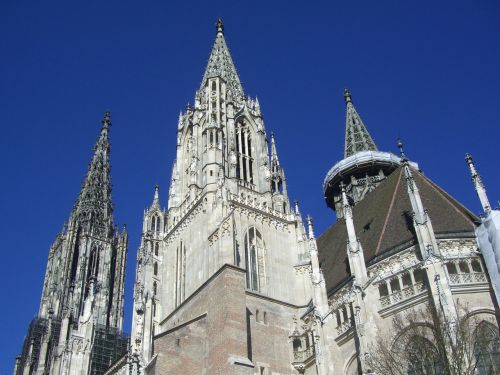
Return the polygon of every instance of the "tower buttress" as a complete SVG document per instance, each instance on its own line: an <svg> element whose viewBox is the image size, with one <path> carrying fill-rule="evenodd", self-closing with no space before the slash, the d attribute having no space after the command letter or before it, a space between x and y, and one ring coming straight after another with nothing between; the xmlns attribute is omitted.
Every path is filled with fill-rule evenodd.
<svg viewBox="0 0 500 375"><path fill-rule="evenodd" d="M351 273L355 278L355 282L359 285L364 285L368 278L367 273L363 250L355 232L352 209L345 190L345 186L342 182L341 186L343 209L343 216L345 220L348 235L347 252Z"/></svg>
<svg viewBox="0 0 500 375"><path fill-rule="evenodd" d="M453 329L458 320L458 315L451 291L441 252L439 248L430 218L426 210L423 205L419 190L415 182L410 166L409 161L404 152L402 142L398 139L398 148L400 149L401 161L406 182L408 196L412 207L413 223L422 260L422 268L426 270L429 286L435 307L444 323L446 327Z"/></svg>

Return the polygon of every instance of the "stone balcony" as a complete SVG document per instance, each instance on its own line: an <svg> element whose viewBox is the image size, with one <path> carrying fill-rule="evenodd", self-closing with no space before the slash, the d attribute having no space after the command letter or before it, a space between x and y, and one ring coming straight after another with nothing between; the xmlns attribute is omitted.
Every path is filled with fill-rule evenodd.
<svg viewBox="0 0 500 375"><path fill-rule="evenodd" d="M400 290L394 292L386 296L380 297L380 301L382 308L384 308L398 303L420 294L426 290L426 285L422 282L418 282L408 286Z"/></svg>

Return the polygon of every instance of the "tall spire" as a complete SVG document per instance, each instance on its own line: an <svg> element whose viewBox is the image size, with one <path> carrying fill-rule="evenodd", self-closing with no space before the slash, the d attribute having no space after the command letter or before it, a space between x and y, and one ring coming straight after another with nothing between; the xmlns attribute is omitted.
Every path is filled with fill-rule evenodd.
<svg viewBox="0 0 500 375"><path fill-rule="evenodd" d="M344 157L346 158L353 155L358 152L363 151L377 151L378 149L363 122L360 116L353 105L352 98L350 91L346 88L344 91L344 96L346 104L346 127L345 142Z"/></svg>
<svg viewBox="0 0 500 375"><path fill-rule="evenodd" d="M491 211L491 207L487 196L485 187L479 174L477 171L471 154L467 153L465 157L466 163L468 164L470 171L472 180L476 191L481 203L484 212L487 217Z"/></svg>
<svg viewBox="0 0 500 375"><path fill-rule="evenodd" d="M94 153L86 176L73 211L76 219L82 223L91 223L95 224L102 229L107 228L109 229L112 223L111 179L110 176L110 166L109 155L110 151L109 136L109 129L111 125L110 113L106 112L103 117L100 135L94 148Z"/></svg>
<svg viewBox="0 0 500 375"><path fill-rule="evenodd" d="M203 89L208 78L219 77L225 81L231 91L233 96L242 97L244 96L244 91L228 48L224 36L224 25L221 19L219 18L216 24L216 37L208 62L202 81L200 91Z"/></svg>

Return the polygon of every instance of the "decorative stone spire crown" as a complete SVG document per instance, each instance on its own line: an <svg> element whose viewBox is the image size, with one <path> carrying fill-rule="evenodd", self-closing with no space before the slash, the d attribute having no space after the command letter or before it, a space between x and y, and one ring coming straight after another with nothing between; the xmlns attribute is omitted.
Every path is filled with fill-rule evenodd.
<svg viewBox="0 0 500 375"><path fill-rule="evenodd" d="M361 151L377 151L378 149L369 133L360 116L353 105L352 98L350 91L346 88L344 91L344 96L346 104L346 129L345 142L344 157L346 158L355 154Z"/></svg>
<svg viewBox="0 0 500 375"><path fill-rule="evenodd" d="M228 48L224 36L224 26L222 21L220 18L216 24L217 34L201 84L200 91L202 91L208 78L219 77L225 81L234 96L244 98L244 91Z"/></svg>
<svg viewBox="0 0 500 375"><path fill-rule="evenodd" d="M109 229L112 225L112 214L113 210L112 206L111 193L110 163L109 156L110 149L109 138L109 130L111 123L110 112L105 112L103 117L100 135L94 148L94 153L86 176L73 211L73 217L82 224L87 223L91 223L104 230L105 228Z"/></svg>

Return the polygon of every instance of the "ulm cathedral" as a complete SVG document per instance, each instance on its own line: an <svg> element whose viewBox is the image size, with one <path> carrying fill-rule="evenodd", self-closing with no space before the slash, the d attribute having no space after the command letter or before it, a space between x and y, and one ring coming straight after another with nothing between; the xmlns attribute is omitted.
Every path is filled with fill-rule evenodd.
<svg viewBox="0 0 500 375"><path fill-rule="evenodd" d="M268 136L258 100L245 94L225 41L223 23L217 21L216 38L193 106L188 106L178 119L176 145L167 208L162 208L158 186L151 204L144 213L141 241L137 256L131 336L123 334L124 283L128 233L114 225L111 195L109 150L110 115L106 113L83 186L66 224L50 249L39 312L30 325L20 354L16 360L14 375L126 375L223 374L232 375L351 374L500 374L500 340L498 326L498 306L500 291L500 212L491 207L471 156L465 157L485 215L479 219L427 177L408 159L400 145L400 155L379 151L355 107L350 92L345 89L346 121L344 157L329 170L323 185L327 205L336 213L337 221L319 237L314 234L312 218L303 219L297 203L290 202L284 168L280 163L274 134ZM463 327L472 327L467 341L463 337Z"/></svg>

